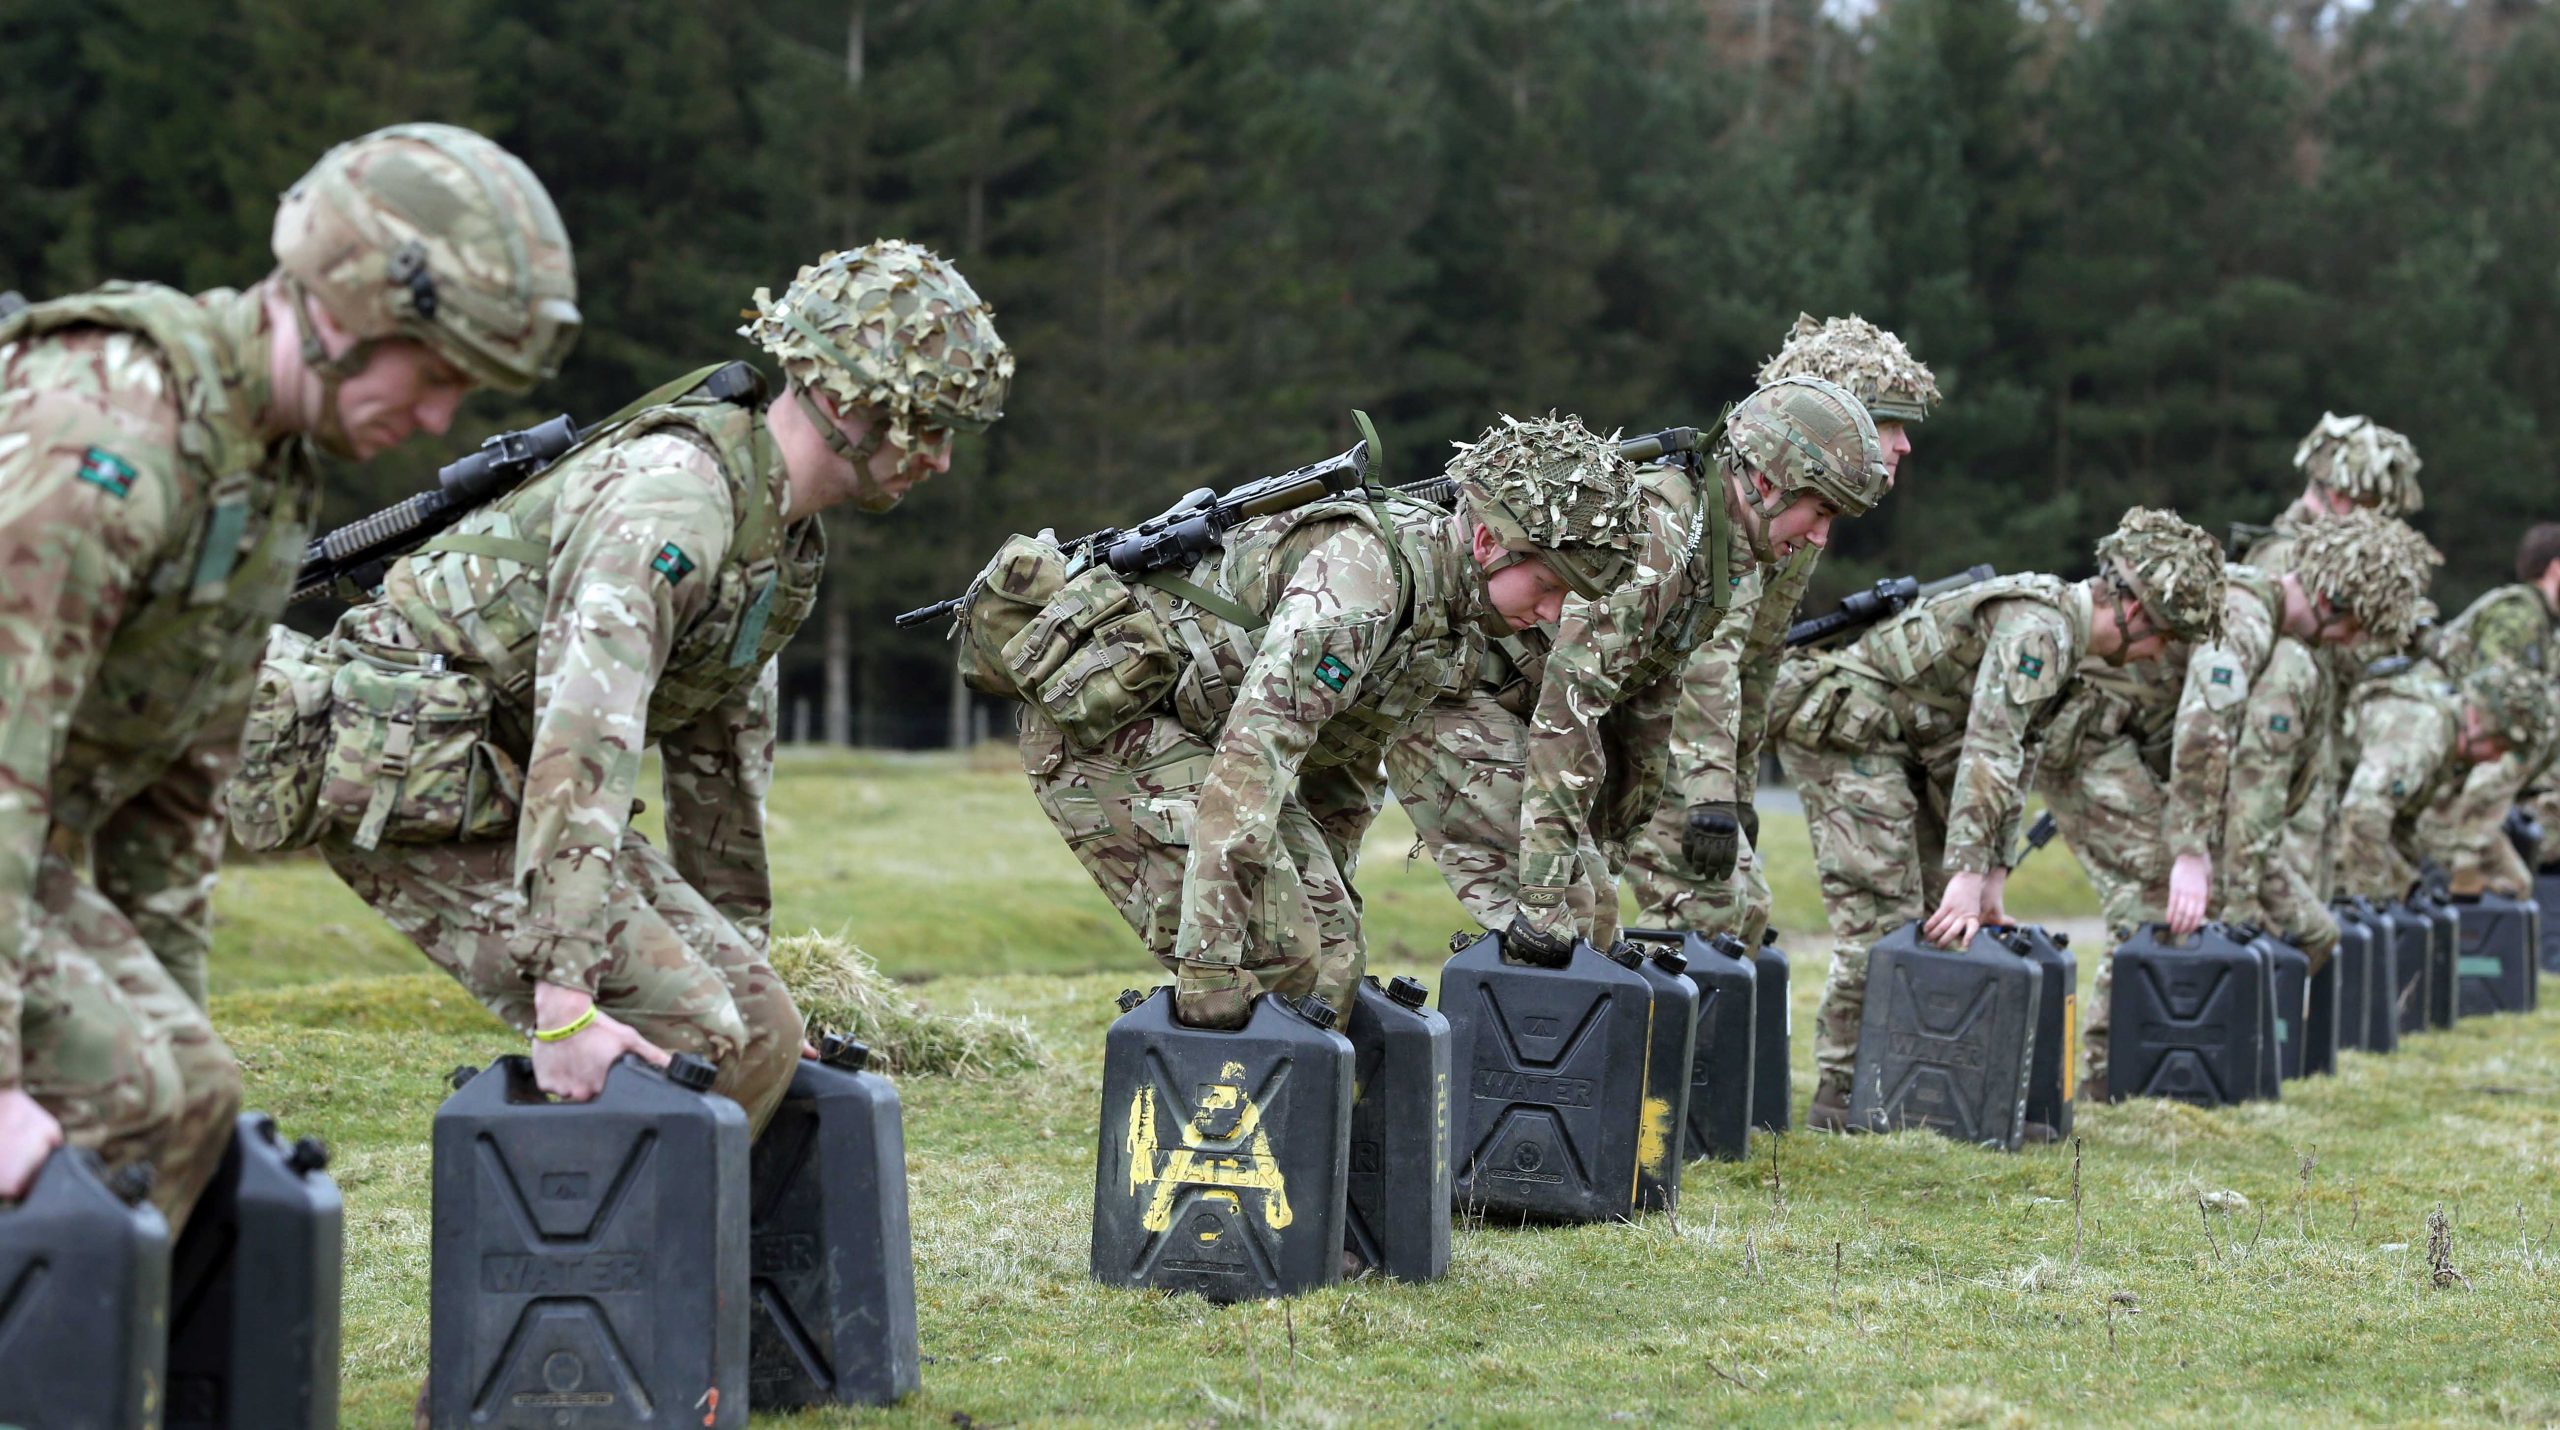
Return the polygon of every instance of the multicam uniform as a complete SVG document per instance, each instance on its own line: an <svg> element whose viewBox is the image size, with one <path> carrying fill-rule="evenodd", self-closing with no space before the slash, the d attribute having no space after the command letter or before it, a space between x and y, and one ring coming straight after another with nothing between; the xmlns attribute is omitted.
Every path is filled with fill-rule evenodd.
<svg viewBox="0 0 2560 1430"><path fill-rule="evenodd" d="M2416 827L2424 812L2457 789L2475 763L2462 751L2466 709L2480 711L2486 727L2521 748L2550 738L2551 692L2539 675L2501 664L2482 667L2456 683L2440 665L2424 658L2395 673L2370 680L2358 689L2347 726L2353 765L2338 814L2341 831L2340 879L2347 893L2396 898L2416 879L2423 854Z"/></svg>
<svg viewBox="0 0 2560 1430"><path fill-rule="evenodd" d="M2431 857L2448 869L2458 890L2490 889L2520 898L2530 894L2533 875L2502 831L2503 822L2529 785L2551 764L2555 752L2547 746L2514 750L2498 760L2481 764L2422 822L2422 841ZM2548 681L2560 677L2560 618L2535 586L2518 583L2488 591L2439 632L2434 647L2437 660L2457 679L2488 664L2510 664Z"/></svg>

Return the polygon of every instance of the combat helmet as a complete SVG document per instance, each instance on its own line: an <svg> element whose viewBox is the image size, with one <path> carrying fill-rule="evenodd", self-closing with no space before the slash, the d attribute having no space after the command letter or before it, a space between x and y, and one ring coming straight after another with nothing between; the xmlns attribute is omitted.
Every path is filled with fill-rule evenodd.
<svg viewBox="0 0 2560 1430"><path fill-rule="evenodd" d="M2549 739L2553 716L2548 676L2517 663L2492 661L2476 668L2461 681L2460 690L2464 704L2481 712L2487 731L2504 739L2510 752L2542 749Z"/></svg>
<svg viewBox="0 0 2560 1430"><path fill-rule="evenodd" d="M1857 397L1833 380L1798 373L1761 386L1727 415L1717 455L1729 470L1757 472L1778 487L1779 497L1765 505L1745 484L1742 499L1765 521L1776 516L1800 493L1811 492L1846 516L1864 515L1886 491L1886 469L1873 417Z"/></svg>
<svg viewBox="0 0 2560 1430"><path fill-rule="evenodd" d="M2408 437L2360 415L2343 417L2326 412L2320 422L2300 443L2292 461L2308 480L2388 516L2406 516L2423 508L2423 495L2416 476L2423 465Z"/></svg>
<svg viewBox="0 0 2560 1430"><path fill-rule="evenodd" d="M554 375L582 330L571 244L546 188L518 158L478 133L445 124L411 123L384 128L334 147L281 197L272 234L272 249L301 317L302 355L334 399L335 384L363 369L375 344L391 338L415 339L481 384L519 393ZM306 305L315 301L356 344L333 360L319 341Z"/></svg>
<svg viewBox="0 0 2560 1430"><path fill-rule="evenodd" d="M2140 601L2153 623L2178 639L2199 645L2220 639L2225 586L2222 548L2210 534L2166 510L2137 507L2128 509L2116 530L2097 542L2096 553L2102 577L2122 593Z"/></svg>
<svg viewBox="0 0 2560 1430"><path fill-rule="evenodd" d="M1510 555L1487 568L1488 574L1524 559L1541 559L1576 596L1593 601L1606 597L1625 580L1631 559L1639 500L1636 472L1612 440L1593 435L1577 417L1550 415L1524 419L1505 414L1473 443L1459 443L1445 471L1461 498L1461 513L1490 531Z"/></svg>
<svg viewBox="0 0 2560 1430"><path fill-rule="evenodd" d="M884 439L906 452L934 448L944 432L980 433L1000 418L1016 359L994 328L994 311L949 262L917 244L885 238L804 267L777 301L766 288L755 290L749 324L738 330L775 358L798 388L797 398L831 448L855 466L859 507L876 513L896 504L897 498L877 488L866 463ZM867 407L884 421L858 444L847 438L808 397L812 389L824 390L841 411Z"/></svg>
<svg viewBox="0 0 2560 1430"><path fill-rule="evenodd" d="M1860 399L1876 422L1919 423L1942 396L1931 369L1914 359L1899 337L1855 315L1820 320L1801 312L1782 347L1760 369L1755 380L1763 386L1797 374L1819 377L1843 386Z"/></svg>
<svg viewBox="0 0 2560 1430"><path fill-rule="evenodd" d="M2369 636L2395 651L2409 645L2429 604L2424 596L2442 556L2425 538L2403 522L2371 509L2359 509L2307 525L2295 548L2292 570L2307 593L2328 600L2357 619Z"/></svg>

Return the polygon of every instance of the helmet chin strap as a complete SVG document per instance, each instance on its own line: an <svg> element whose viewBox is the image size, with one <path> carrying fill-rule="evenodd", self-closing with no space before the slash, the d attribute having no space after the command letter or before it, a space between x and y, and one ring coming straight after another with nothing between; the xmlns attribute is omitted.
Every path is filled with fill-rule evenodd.
<svg viewBox="0 0 2560 1430"><path fill-rule="evenodd" d="M1751 470L1737 463L1729 469L1730 474L1723 484L1741 510L1734 513L1736 526L1740 529L1756 562L1762 565L1773 565L1780 559L1768 534L1770 523L1792 503L1782 500L1773 505L1759 498Z"/></svg>
<svg viewBox="0 0 2560 1430"><path fill-rule="evenodd" d="M888 491L871 473L868 462L883 446L886 423L874 423L859 442L849 438L805 387L795 383L792 390L803 414L831 451L851 465L855 490L853 505L864 512L876 514L895 508L904 495Z"/></svg>
<svg viewBox="0 0 2560 1430"><path fill-rule="evenodd" d="M332 358L321 341L317 324L311 312L309 294L301 282L288 276L285 281L292 301L301 361L321 384L320 410L314 414L310 434L328 452L341 458L353 456L353 446L344 429L338 403L342 382L364 369L376 344L372 339L358 339L343 353Z"/></svg>

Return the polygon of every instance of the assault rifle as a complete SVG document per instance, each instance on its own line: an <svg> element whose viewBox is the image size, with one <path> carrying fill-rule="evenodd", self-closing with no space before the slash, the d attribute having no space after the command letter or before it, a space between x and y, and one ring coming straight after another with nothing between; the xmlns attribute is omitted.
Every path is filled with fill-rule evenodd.
<svg viewBox="0 0 2560 1430"><path fill-rule="evenodd" d="M1701 434L1697 428L1679 427L1621 441L1618 448L1620 456L1633 464L1646 464L1672 456L1692 460L1699 449ZM1447 505L1455 499L1455 482L1444 476L1401 485L1393 489L1399 494L1438 505Z"/></svg>
<svg viewBox="0 0 2560 1430"><path fill-rule="evenodd" d="M531 428L490 436L475 452L439 469L437 487L329 532L308 543L290 600L295 604L339 588L342 581L361 591L379 586L390 563L457 523L467 513L507 492L567 453L585 434L564 414Z"/></svg>
<svg viewBox="0 0 2560 1430"><path fill-rule="evenodd" d="M2024 848L2016 855L2013 869L2027 857L2044 848L2058 835L2058 825L2054 815L2048 810L2039 813L2037 818L2024 833L2023 842Z"/></svg>
<svg viewBox="0 0 2560 1430"><path fill-rule="evenodd" d="M1861 631L1934 596L1992 579L1998 574L1988 562L1923 584L1908 576L1877 581L1871 589L1851 594L1833 611L1790 624L1784 644L1791 649L1812 646L1848 632Z"/></svg>
<svg viewBox="0 0 2560 1430"><path fill-rule="evenodd" d="M1359 490L1365 484L1377 442L1367 415L1355 413L1364 438L1345 452L1298 469L1246 483L1221 496L1210 488L1194 489L1161 514L1130 528L1108 527L1060 545L1069 558L1096 558L1124 577L1189 564L1219 549L1224 534L1244 522ZM966 593L894 617L896 627L907 628L958 614L971 595Z"/></svg>

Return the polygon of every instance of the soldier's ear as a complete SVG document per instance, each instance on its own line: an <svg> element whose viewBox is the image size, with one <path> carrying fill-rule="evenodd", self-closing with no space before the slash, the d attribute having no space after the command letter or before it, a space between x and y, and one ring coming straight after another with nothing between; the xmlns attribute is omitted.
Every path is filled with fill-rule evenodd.
<svg viewBox="0 0 2560 1430"><path fill-rule="evenodd" d="M1474 558L1479 566L1491 566L1505 554L1506 549L1498 538L1481 522L1472 523L1471 550Z"/></svg>

